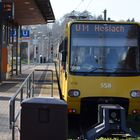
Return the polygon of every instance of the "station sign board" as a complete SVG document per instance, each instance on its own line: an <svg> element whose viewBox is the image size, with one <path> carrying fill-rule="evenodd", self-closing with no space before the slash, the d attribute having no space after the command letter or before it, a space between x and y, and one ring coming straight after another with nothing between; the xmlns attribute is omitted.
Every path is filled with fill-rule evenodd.
<svg viewBox="0 0 140 140"><path fill-rule="evenodd" d="M31 37L30 36L30 31L28 30L21 30L20 37L27 38ZM13 37L16 37L17 33L16 30L13 30L13 32L11 32L11 37L13 34Z"/></svg>
<svg viewBox="0 0 140 140"><path fill-rule="evenodd" d="M30 39L30 31L28 30L21 30L20 35L21 36L18 36L21 42L28 42ZM17 33L16 30L12 30L14 31L11 31L10 36L12 37L13 35L14 39L14 43L16 40Z"/></svg>

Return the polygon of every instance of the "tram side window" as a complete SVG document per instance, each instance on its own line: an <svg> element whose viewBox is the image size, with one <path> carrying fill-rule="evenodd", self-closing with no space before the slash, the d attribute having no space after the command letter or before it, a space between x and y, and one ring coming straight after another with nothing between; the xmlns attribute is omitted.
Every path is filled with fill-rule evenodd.
<svg viewBox="0 0 140 140"><path fill-rule="evenodd" d="M66 70L66 66L67 52L67 39L65 38L62 42L59 47L59 52L60 52L62 57L61 58L61 64L64 70L65 68Z"/></svg>
<svg viewBox="0 0 140 140"><path fill-rule="evenodd" d="M127 67L132 69L136 69L136 56L137 48L136 47L133 47L129 48L129 49L126 56L125 63Z"/></svg>

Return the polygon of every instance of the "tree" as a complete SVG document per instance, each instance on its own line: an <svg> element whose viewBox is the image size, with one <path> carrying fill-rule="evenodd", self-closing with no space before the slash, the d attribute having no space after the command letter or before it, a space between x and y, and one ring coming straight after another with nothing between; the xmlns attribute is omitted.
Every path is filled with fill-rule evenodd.
<svg viewBox="0 0 140 140"><path fill-rule="evenodd" d="M50 42L53 42L53 46L56 47L57 42L61 41L64 35L65 31L65 27L67 22L75 20L103 20L103 16L101 15L97 16L95 15L93 16L90 12L86 10L81 12L73 10L74 11L70 11L72 12L65 14L59 21L58 19L55 23L54 22L52 26L48 26L47 30L46 30L46 34L48 34L47 32L50 32L51 29L52 34L52 38L51 36L52 41Z"/></svg>

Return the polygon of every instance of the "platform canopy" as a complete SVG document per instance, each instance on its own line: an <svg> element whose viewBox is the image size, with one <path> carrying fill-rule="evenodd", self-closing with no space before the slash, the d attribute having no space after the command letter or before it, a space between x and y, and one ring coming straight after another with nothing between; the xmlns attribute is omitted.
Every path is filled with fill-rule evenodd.
<svg viewBox="0 0 140 140"><path fill-rule="evenodd" d="M20 25L30 25L41 24L45 24L49 22L53 22L55 19L55 18L51 4L50 0L12 0L14 3L14 21Z"/></svg>

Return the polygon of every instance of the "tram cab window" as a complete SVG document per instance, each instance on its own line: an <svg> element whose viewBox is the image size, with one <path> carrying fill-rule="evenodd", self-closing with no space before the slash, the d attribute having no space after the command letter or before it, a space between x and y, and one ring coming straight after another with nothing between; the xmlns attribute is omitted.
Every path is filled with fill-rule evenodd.
<svg viewBox="0 0 140 140"><path fill-rule="evenodd" d="M61 54L61 61L60 59L61 63L61 64L64 70L66 68L66 64L67 54L67 39L65 38L61 43L59 47L59 51Z"/></svg>
<svg viewBox="0 0 140 140"><path fill-rule="evenodd" d="M71 67L72 69L77 71L86 72L94 67L98 67L98 66L97 62L95 58L96 58L94 52L94 48L90 46L75 46L71 53Z"/></svg>
<svg viewBox="0 0 140 140"><path fill-rule="evenodd" d="M138 49L137 47L129 47L127 51L126 52L124 60L122 61L123 63L123 67L134 70L137 69L137 64L138 62L137 57L138 59L137 55Z"/></svg>
<svg viewBox="0 0 140 140"><path fill-rule="evenodd" d="M79 27L83 27L84 26L79 26L78 30L74 30L77 29L73 24L71 39L70 42L70 72L74 73L75 74L84 73L91 75L91 73L99 74L103 75L107 73L108 74L121 74L123 75L124 73L131 74L135 74L136 72L140 72L140 67L139 69L140 63L139 36L139 32L137 26L127 25L121 25L122 28L123 26L123 30L119 32L115 32L110 30L103 30L99 32L98 30L93 30L92 25L93 24L88 24L88 31L86 27L84 31ZM106 26L108 25L103 25Z"/></svg>
<svg viewBox="0 0 140 140"><path fill-rule="evenodd" d="M95 51L94 53L94 48L92 47L86 47L85 50L84 54L85 54L84 60L84 64L87 65L92 65L92 67L97 67L98 65L96 58Z"/></svg>
<svg viewBox="0 0 140 140"><path fill-rule="evenodd" d="M75 48L71 53L72 65L77 66L82 64L84 56L84 48L80 47L75 47Z"/></svg>
<svg viewBox="0 0 140 140"><path fill-rule="evenodd" d="M109 51L106 56L106 67L111 67L109 68L117 67L117 66L119 62L118 53L116 52L118 52L116 48L115 49L113 48L109 48Z"/></svg>

